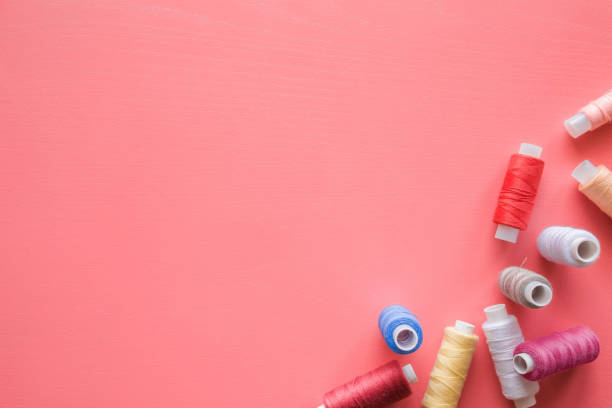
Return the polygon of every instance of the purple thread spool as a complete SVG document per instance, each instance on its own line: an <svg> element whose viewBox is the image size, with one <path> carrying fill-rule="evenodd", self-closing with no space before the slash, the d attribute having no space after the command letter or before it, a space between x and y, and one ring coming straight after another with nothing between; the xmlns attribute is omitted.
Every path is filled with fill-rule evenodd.
<svg viewBox="0 0 612 408"><path fill-rule="evenodd" d="M535 340L523 342L515 348L513 362L515 370L525 378L529 380L535 381L553 374L558 373L595 360L599 354L600 346L598 338L592 330L584 326L577 326L566 330L553 333Z"/></svg>

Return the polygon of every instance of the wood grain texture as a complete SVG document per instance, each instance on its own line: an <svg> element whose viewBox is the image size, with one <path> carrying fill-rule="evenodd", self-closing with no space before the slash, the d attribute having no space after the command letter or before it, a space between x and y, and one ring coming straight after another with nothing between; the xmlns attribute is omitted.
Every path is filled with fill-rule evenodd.
<svg viewBox="0 0 612 408"><path fill-rule="evenodd" d="M408 358L420 378L413 397L397 406L418 407L445 328L459 318L481 326L484 306L505 301L495 286L499 270L528 258L527 267L548 277L556 292L551 306L537 312L510 305L529 339L578 324L590 325L600 337L603 351L597 362L543 381L537 407L608 407L612 335L609 320L612 256L612 222L581 195L569 174L584 159L612 165L612 126L573 142L565 133L561 123L585 103L612 87L612 9L607 1L486 2L416 1L337 1L55 0L4 0L0 6L0 197L0 406L13 408L56 407L316 407L325 391L394 357L384 344L375 324L379 311L391 303L402 303L421 318L426 338L420 350ZM492 214L508 158L524 141L543 145L546 168L530 226L513 247L493 240ZM549 225L571 225L592 231L602 242L601 260L585 271L551 265L539 257L535 243L538 232ZM501 394L480 328L481 338L459 406L511 407Z"/></svg>

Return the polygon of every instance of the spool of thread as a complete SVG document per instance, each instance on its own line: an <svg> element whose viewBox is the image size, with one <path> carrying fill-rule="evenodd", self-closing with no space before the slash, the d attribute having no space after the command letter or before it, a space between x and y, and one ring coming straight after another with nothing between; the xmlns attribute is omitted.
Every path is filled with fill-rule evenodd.
<svg viewBox="0 0 612 408"><path fill-rule="evenodd" d="M612 89L611 91L580 109L578 113L565 121L565 127L568 132L573 138L577 138L587 132L592 131L610 122L612 117Z"/></svg>
<svg viewBox="0 0 612 408"><path fill-rule="evenodd" d="M598 338L592 330L584 326L579 326L553 333L535 340L524 342L517 346L514 352L513 364L516 371L528 380L538 380L553 374L558 373L595 360L599 354L600 346Z"/></svg>
<svg viewBox="0 0 612 408"><path fill-rule="evenodd" d="M415 373L410 363L402 368L397 360L393 360L388 363L354 379L326 393L323 398L324 403L317 408L382 408L408 397L411 393L410 383L414 383L418 380Z"/></svg>
<svg viewBox="0 0 612 408"><path fill-rule="evenodd" d="M415 351L421 346L423 337L422 329L417 319L412 313L402 306L398 305L392 305L387 307L379 314L378 325L384 340L393 351L400 354L409 354Z"/></svg>
<svg viewBox="0 0 612 408"><path fill-rule="evenodd" d="M602 165L595 167L590 161L586 160L574 169L572 176L580 183L579 190L586 196L608 216L612 217L612 174L609 169Z"/></svg>
<svg viewBox="0 0 612 408"><path fill-rule="evenodd" d="M422 405L427 408L452 408L457 406L479 337L473 334L474 326L468 323L457 320L454 327L445 327L444 335L428 385L426 392L422 401Z"/></svg>
<svg viewBox="0 0 612 408"><path fill-rule="evenodd" d="M521 329L515 316L508 315L504 303L484 308L487 320L482 326L486 337L489 349L502 390L502 393L506 399L513 400L516 408L526 408L536 405L535 395L539 392L539 384L525 379L514 370L513 361L513 351L524 339Z"/></svg>
<svg viewBox="0 0 612 408"><path fill-rule="evenodd" d="M600 244L597 238L591 233L585 230L569 227L553 226L545 229L540 233L537 242L539 252L543 257L552 262L578 267L588 266L594 263L598 258L600 254Z"/></svg>
<svg viewBox="0 0 612 408"><path fill-rule="evenodd" d="M539 309L549 304L552 300L553 292L550 282L543 276L532 271L516 266L512 266L503 270L500 274L498 280L498 286L500 290L506 297L523 306L533 309Z"/></svg>
<svg viewBox="0 0 612 408"><path fill-rule="evenodd" d="M526 143L522 143L518 154L512 155L510 159L502 188L498 200L493 220L498 226L495 234L495 238L516 244L519 231L527 228L528 223L537 193L545 162L539 159L542 151L542 147Z"/></svg>

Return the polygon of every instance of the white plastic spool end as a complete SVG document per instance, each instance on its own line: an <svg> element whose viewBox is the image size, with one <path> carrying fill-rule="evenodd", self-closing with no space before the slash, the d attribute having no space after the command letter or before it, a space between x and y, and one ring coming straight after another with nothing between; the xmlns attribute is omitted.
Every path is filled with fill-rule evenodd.
<svg viewBox="0 0 612 408"><path fill-rule="evenodd" d="M596 166L593 165L589 160L585 160L576 167L572 173L572 177L578 181L583 186L587 184L591 181L598 175L599 171Z"/></svg>
<svg viewBox="0 0 612 408"><path fill-rule="evenodd" d="M565 127L568 132L573 138L577 138L591 130L591 124L587 116L583 113L578 113L573 116L564 122Z"/></svg>
<svg viewBox="0 0 612 408"><path fill-rule="evenodd" d="M521 154L534 157L535 158L540 158L543 149L539 146L533 144L527 143L521 143L520 149L519 150L519 154Z"/></svg>
<svg viewBox="0 0 612 408"><path fill-rule="evenodd" d="M470 335L474 333L475 326L469 323L460 320L456 320L456 322L454 328L461 333Z"/></svg>
<svg viewBox="0 0 612 408"><path fill-rule="evenodd" d="M403 324L396 327L393 332L393 339L396 346L400 349L404 351L411 351L418 344L419 338L417 333L410 325Z"/></svg>
<svg viewBox="0 0 612 408"><path fill-rule="evenodd" d="M498 224L495 235L495 238L512 243L516 243L517 241L520 230L516 228L502 224Z"/></svg>
<svg viewBox="0 0 612 408"><path fill-rule="evenodd" d="M508 226L509 225L498 224L498 226L495 234L495 238L502 240L507 242L516 243L520 230L514 227ZM533 144L527 143L521 143L518 153L523 155L530 156L536 158L540 158L543 149L539 146Z"/></svg>
<svg viewBox="0 0 612 408"><path fill-rule="evenodd" d="M524 292L525 297L533 304L539 307L543 307L547 305L551 302L553 294L552 289L548 286L541 282L537 281L533 281L528 283L525 287Z"/></svg>
<svg viewBox="0 0 612 408"><path fill-rule="evenodd" d="M515 408L528 408L536 405L536 401L535 396L528 396L526 397L514 400Z"/></svg>
<svg viewBox="0 0 612 408"><path fill-rule="evenodd" d="M578 262L585 265L589 265L596 261L600 254L600 246L597 240L589 239L591 238L581 237L583 238L578 238L573 241L570 247L570 253L572 257Z"/></svg>
<svg viewBox="0 0 612 408"><path fill-rule="evenodd" d="M487 322L492 323L496 323L505 320L508 316L505 304L499 304L493 305L488 307L484 309L485 314L487 318Z"/></svg>
<svg viewBox="0 0 612 408"><path fill-rule="evenodd" d="M513 363L515 371L522 375L529 373L535 368L535 363L533 359L529 354L525 353L520 353L515 355L513 359Z"/></svg>
<svg viewBox="0 0 612 408"><path fill-rule="evenodd" d="M411 384L415 383L419 380L418 379L414 370L410 363L408 364L403 367L402 368L403 373L407 381Z"/></svg>

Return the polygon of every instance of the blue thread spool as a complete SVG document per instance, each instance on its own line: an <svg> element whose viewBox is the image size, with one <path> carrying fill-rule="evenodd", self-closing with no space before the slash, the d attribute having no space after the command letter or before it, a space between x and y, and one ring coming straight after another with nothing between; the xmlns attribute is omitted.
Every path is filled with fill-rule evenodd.
<svg viewBox="0 0 612 408"><path fill-rule="evenodd" d="M423 336L422 329L416 318L412 313L402 306L398 305L393 305L387 307L380 313L378 323L379 328L384 339L388 346L395 352L401 354L409 354L417 350L421 345Z"/></svg>

